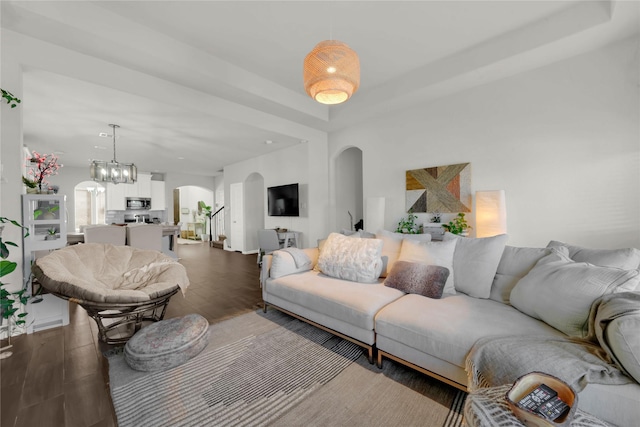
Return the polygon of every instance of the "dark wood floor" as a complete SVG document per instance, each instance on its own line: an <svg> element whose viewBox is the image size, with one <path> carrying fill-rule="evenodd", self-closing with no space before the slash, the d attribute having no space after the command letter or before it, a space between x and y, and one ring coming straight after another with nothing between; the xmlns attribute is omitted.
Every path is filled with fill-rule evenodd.
<svg viewBox="0 0 640 427"><path fill-rule="evenodd" d="M108 365L101 353L110 347L97 341L97 327L82 308L70 303L70 325L27 335L22 335L13 339L13 356L0 362L0 426L5 427L30 427L37 426L58 427L117 426L108 388ZM177 250L181 263L186 267L191 284L185 298L179 293L170 301L165 318L177 317L190 313L199 313L212 323L260 308L262 301L258 280L259 274L255 255L247 255L211 248L205 243L192 245L178 245Z"/></svg>

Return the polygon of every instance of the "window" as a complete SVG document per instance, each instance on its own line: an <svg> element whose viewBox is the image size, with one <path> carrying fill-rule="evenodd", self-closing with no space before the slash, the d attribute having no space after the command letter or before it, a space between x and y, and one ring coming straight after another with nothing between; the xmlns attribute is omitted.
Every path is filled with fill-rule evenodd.
<svg viewBox="0 0 640 427"><path fill-rule="evenodd" d="M106 204L105 187L93 181L86 181L79 184L75 187L75 230L80 231L82 226L94 224L105 224Z"/></svg>

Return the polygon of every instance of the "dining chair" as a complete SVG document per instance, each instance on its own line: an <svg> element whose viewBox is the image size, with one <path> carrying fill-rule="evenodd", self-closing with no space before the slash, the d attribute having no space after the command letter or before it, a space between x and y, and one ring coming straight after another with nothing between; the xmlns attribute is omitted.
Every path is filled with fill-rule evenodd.
<svg viewBox="0 0 640 427"><path fill-rule="evenodd" d="M280 241L278 235L276 231L272 229L259 229L258 232L259 252L258 253L258 265L261 265L263 255L269 254L283 247L283 245Z"/></svg>
<svg viewBox="0 0 640 427"><path fill-rule="evenodd" d="M126 227L127 235L127 245L130 246L141 249L154 250L162 252L163 227L161 225L149 224L143 224L135 225L131 224Z"/></svg>
<svg viewBox="0 0 640 427"><path fill-rule="evenodd" d="M126 232L125 227L113 225L97 225L93 226L88 226L84 228L84 243L109 243L115 245L120 245L124 246L126 242Z"/></svg>

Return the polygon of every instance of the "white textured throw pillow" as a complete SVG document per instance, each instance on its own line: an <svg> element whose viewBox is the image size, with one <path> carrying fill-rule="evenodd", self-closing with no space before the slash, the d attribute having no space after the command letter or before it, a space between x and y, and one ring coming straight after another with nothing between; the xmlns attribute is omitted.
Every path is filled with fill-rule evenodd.
<svg viewBox="0 0 640 427"><path fill-rule="evenodd" d="M381 254L383 242L378 239L369 239L351 238L338 233L331 233L325 243L319 256L318 265L320 271L329 276L352 281L366 283L373 283L377 281L382 269L382 263Z"/></svg>
<svg viewBox="0 0 640 427"><path fill-rule="evenodd" d="M625 270L613 267L603 267L571 260L567 247L552 248L552 253L542 258L530 272L517 283L511 293L510 300L512 305L522 312L532 317L539 319L570 336L583 338L587 335L589 310L594 301L603 295L616 292L623 292L635 289L640 279L639 270Z"/></svg>
<svg viewBox="0 0 640 427"><path fill-rule="evenodd" d="M454 285L454 268L453 266L454 254L457 242L454 240L446 242L420 242L408 239L404 239L398 260L401 261L420 263L426 265L436 265L444 267L449 270L449 275L446 281L443 293L454 294L456 293Z"/></svg>
<svg viewBox="0 0 640 427"><path fill-rule="evenodd" d="M490 298L492 284L508 238L506 234L483 238L466 238L447 232L444 237L444 241L457 240L453 266L455 279L454 284L456 290L476 298Z"/></svg>

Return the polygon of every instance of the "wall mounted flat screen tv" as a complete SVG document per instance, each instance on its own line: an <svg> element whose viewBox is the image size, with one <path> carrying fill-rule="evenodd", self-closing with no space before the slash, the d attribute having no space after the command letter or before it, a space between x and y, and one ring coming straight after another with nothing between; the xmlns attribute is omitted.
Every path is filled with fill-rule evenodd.
<svg viewBox="0 0 640 427"><path fill-rule="evenodd" d="M267 188L268 208L268 216L299 216L299 214L298 183L272 187Z"/></svg>

